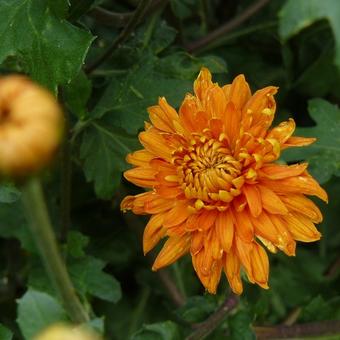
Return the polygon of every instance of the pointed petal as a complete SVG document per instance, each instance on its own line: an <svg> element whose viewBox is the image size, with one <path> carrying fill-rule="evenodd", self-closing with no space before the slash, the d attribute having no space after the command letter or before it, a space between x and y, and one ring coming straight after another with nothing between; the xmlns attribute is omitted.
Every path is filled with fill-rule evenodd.
<svg viewBox="0 0 340 340"><path fill-rule="evenodd" d="M281 194L291 194L289 193L300 194L313 195L318 197L324 201L328 203L328 198L327 194L313 178L305 172L304 174L294 177L287 178L280 180L272 180L262 179L261 182L263 185L269 188L276 193Z"/></svg>
<svg viewBox="0 0 340 340"><path fill-rule="evenodd" d="M152 270L155 271L171 264L188 252L190 247L190 242L191 238L190 234L186 234L182 236L173 236L168 238L159 254L158 255L153 265Z"/></svg>
<svg viewBox="0 0 340 340"><path fill-rule="evenodd" d="M253 247L251 255L251 261L252 271L255 282L261 286L263 288L268 289L269 266L269 262L267 254L265 250L259 244L255 242L253 245Z"/></svg>
<svg viewBox="0 0 340 340"><path fill-rule="evenodd" d="M258 186L258 187L261 197L263 208L270 213L275 214L285 214L289 213L287 208L281 200L278 195L275 194L272 190L265 186L259 185Z"/></svg>
<svg viewBox="0 0 340 340"><path fill-rule="evenodd" d="M289 210L300 213L309 218L315 223L319 223L322 222L323 218L321 212L318 207L314 204L314 202L307 198L303 195L293 194L292 194L285 196L287 195L280 196L281 199Z"/></svg>
<svg viewBox="0 0 340 340"><path fill-rule="evenodd" d="M167 160L171 160L172 155L172 151L173 151L166 142L166 140L160 134L156 132L152 129L152 128L147 131L139 133L139 139L142 144L145 148L148 151L157 157L160 157Z"/></svg>
<svg viewBox="0 0 340 340"><path fill-rule="evenodd" d="M251 97L251 93L249 85L248 85L243 74L239 74L233 81L231 85L229 95L229 99L235 106L235 108L241 110Z"/></svg>
<svg viewBox="0 0 340 340"><path fill-rule="evenodd" d="M143 249L144 255L148 253L160 240L160 239L164 237L166 232L166 229L162 227L163 222L164 218L164 214L158 214L151 216L151 217L144 230L143 237Z"/></svg>
<svg viewBox="0 0 340 340"><path fill-rule="evenodd" d="M319 240L321 236L320 232L316 229L315 225L311 221L311 220L302 215L298 213L292 213L283 217L283 218L286 223L287 227L295 240L306 242L313 242Z"/></svg>
<svg viewBox="0 0 340 340"><path fill-rule="evenodd" d="M228 210L224 212L220 212L216 219L215 226L216 224L216 233L219 240L224 251L228 253L230 250L232 245L234 234L234 223L233 218L229 210Z"/></svg>
<svg viewBox="0 0 340 340"><path fill-rule="evenodd" d="M282 145L282 149L285 149L291 147L300 147L307 146L315 142L316 140L316 138L308 138L295 136L291 136L293 137L288 138L286 142Z"/></svg>
<svg viewBox="0 0 340 340"><path fill-rule="evenodd" d="M130 169L124 172L124 177L130 182L138 186L143 187L152 187L156 185L158 183L155 177L157 173L154 169L150 168L137 167L137 168Z"/></svg>
<svg viewBox="0 0 340 340"><path fill-rule="evenodd" d="M260 193L256 185L244 185L242 188L247 200L249 209L252 215L252 216L257 217L261 214L262 210L262 202Z"/></svg>
<svg viewBox="0 0 340 340"><path fill-rule="evenodd" d="M146 150L144 148L143 150L139 150L134 152L127 155L126 160L129 163L136 166L149 167L149 162L153 159L154 155L153 155Z"/></svg>
<svg viewBox="0 0 340 340"><path fill-rule="evenodd" d="M180 201L176 201L175 206L166 213L164 217L164 222L163 224L165 228L167 228L180 224L186 220L191 213L189 212L188 207L188 201L186 200L178 200Z"/></svg>
<svg viewBox="0 0 340 340"><path fill-rule="evenodd" d="M308 165L307 163L296 164L292 165L281 165L273 163L274 164L267 164L262 167L259 172L259 176L261 179L261 177L275 180L280 179L297 176L301 175L306 169Z"/></svg>
<svg viewBox="0 0 340 340"><path fill-rule="evenodd" d="M234 213L235 221L235 229L236 233L242 240L246 242L250 242L253 240L254 236L254 229L247 212L245 211L241 211L243 212L236 212Z"/></svg>
<svg viewBox="0 0 340 340"><path fill-rule="evenodd" d="M205 97L206 97L206 93L209 88L213 86L212 80L212 76L210 72L207 68L203 67L194 83L194 90L195 94L199 100L204 101Z"/></svg>
<svg viewBox="0 0 340 340"><path fill-rule="evenodd" d="M231 288L234 293L240 295L243 291L243 287L242 282L240 276L240 261L236 254L235 250L233 250L226 254L225 257L224 270Z"/></svg>

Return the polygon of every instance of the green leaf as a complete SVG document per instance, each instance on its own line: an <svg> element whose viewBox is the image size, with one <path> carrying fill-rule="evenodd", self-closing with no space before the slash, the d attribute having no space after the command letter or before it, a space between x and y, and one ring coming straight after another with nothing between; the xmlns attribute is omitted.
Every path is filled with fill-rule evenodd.
<svg viewBox="0 0 340 340"><path fill-rule="evenodd" d="M3 340L12 340L13 336L13 334L9 329L5 327L1 324L0 325L0 339Z"/></svg>
<svg viewBox="0 0 340 340"><path fill-rule="evenodd" d="M318 295L312 299L307 305L303 307L302 312L299 318L302 322L313 322L317 321L322 320L332 319L333 310L329 303L324 300L322 296Z"/></svg>
<svg viewBox="0 0 340 340"><path fill-rule="evenodd" d="M11 184L0 184L0 203L13 203L17 201L20 197L20 191Z"/></svg>
<svg viewBox="0 0 340 340"><path fill-rule="evenodd" d="M322 99L314 99L309 101L308 109L311 116L317 124L315 127L305 128L298 128L294 135L308 137L316 137L317 141L310 146L301 148L293 148L289 149L283 153L283 158L287 161L292 161L307 160L309 163L309 171L317 178L319 182L324 183L333 175L340 176L340 136L338 132L340 128L340 111L338 107Z"/></svg>
<svg viewBox="0 0 340 340"><path fill-rule="evenodd" d="M193 82L202 66L206 66L211 67L212 71L220 73L226 72L226 65L219 57L206 57L201 59L192 57L184 53L178 53L161 59L151 56L145 56L145 61L140 63L125 76L120 79L116 77L112 79L110 84L92 114L96 117L99 117L106 113L110 113L115 125L126 129L128 133L135 134L139 129L143 127L144 121L148 120L147 107L153 105L157 104L159 97L164 96L171 105L178 107L185 96L186 92L192 92Z"/></svg>
<svg viewBox="0 0 340 340"><path fill-rule="evenodd" d="M69 1L67 0L47 0L48 5L58 17L63 18L64 18L67 16L69 5Z"/></svg>
<svg viewBox="0 0 340 340"><path fill-rule="evenodd" d="M335 63L339 69L340 67L340 23L339 19L340 13L340 8L338 0L329 0L322 2L318 0L288 0L280 12L280 24L279 28L280 36L285 40L311 25L315 22L324 19L328 20L329 23L334 34L336 49Z"/></svg>
<svg viewBox="0 0 340 340"><path fill-rule="evenodd" d="M67 236L67 250L68 254L75 258L81 258L85 256L84 248L88 245L89 241L89 237L88 237L77 231L70 231Z"/></svg>
<svg viewBox="0 0 340 340"><path fill-rule="evenodd" d="M85 295L87 293L97 297L101 299L115 303L120 300L122 294L120 284L113 276L108 274L103 271L105 264L104 262L91 256L80 259L71 261L68 268L73 282L80 293Z"/></svg>
<svg viewBox="0 0 340 340"><path fill-rule="evenodd" d="M256 338L254 333L251 328L251 324L252 320L250 316L246 310L241 310L232 316L228 319L230 332L232 340L255 340Z"/></svg>
<svg viewBox="0 0 340 340"><path fill-rule="evenodd" d="M45 293L39 292L32 289L29 289L22 298L18 299L18 316L17 321L21 331L25 338L26 339L30 339L43 329L51 324L58 322L66 321L67 317L66 313L56 299Z"/></svg>
<svg viewBox="0 0 340 340"><path fill-rule="evenodd" d="M87 110L86 105L89 98L90 98L92 87L91 81L87 77L83 71L80 71L77 76L73 78L69 84L65 85L63 95L64 93L64 99L66 103L67 108L72 112L74 116L80 119L86 118Z"/></svg>
<svg viewBox="0 0 340 340"><path fill-rule="evenodd" d="M217 306L217 302L216 298L210 295L203 296L195 296L188 298L186 304L177 310L176 313L187 322L194 323L202 322L216 310Z"/></svg>
<svg viewBox="0 0 340 340"><path fill-rule="evenodd" d="M127 133L136 134L139 129L143 127L144 121L147 120L147 107L153 105L157 104L158 97L165 96L170 104L178 107L186 92L190 91L192 85L191 81L186 81L165 76L161 73L156 71L154 63L150 62L146 64L142 63L134 68L125 77L120 79L114 77L100 100L93 113L93 116L100 117L109 112L115 125L126 129Z"/></svg>
<svg viewBox="0 0 340 340"><path fill-rule="evenodd" d="M80 155L84 162L83 168L88 181L93 181L96 193L98 197L109 199L118 187L121 177L122 171L127 170L127 164L125 160L126 155L132 151L138 148L138 142L137 138L126 134L123 130L115 127L110 116L107 115L100 119L92 121L83 134Z"/></svg>
<svg viewBox="0 0 340 340"><path fill-rule="evenodd" d="M34 79L52 90L56 91L57 85L68 83L78 72L83 63L89 47L93 39L91 34L81 29L70 24L56 15L55 10L59 15L65 12L63 5L65 1L60 0L51 7L50 5L53 1L46 2L45 0L2 0L0 3L0 35L1 39L0 52L0 63L4 61L8 56L15 56L22 62L24 70L31 75Z"/></svg>
<svg viewBox="0 0 340 340"><path fill-rule="evenodd" d="M178 340L182 339L178 326L174 322L170 321L166 321L164 322L156 323L142 326L144 327L131 336L131 340Z"/></svg>
<svg viewBox="0 0 340 340"><path fill-rule="evenodd" d="M34 252L36 251L35 244L32 238L28 228L26 220L24 215L22 206L21 201L10 203L0 203L0 236L6 238L15 238L19 239L23 248L29 251Z"/></svg>

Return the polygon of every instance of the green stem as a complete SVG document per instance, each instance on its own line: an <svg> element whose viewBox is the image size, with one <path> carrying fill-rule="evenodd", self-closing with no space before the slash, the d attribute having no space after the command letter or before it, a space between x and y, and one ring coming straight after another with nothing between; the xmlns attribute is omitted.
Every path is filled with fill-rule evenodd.
<svg viewBox="0 0 340 340"><path fill-rule="evenodd" d="M141 293L138 304L131 316L131 320L128 332L128 337L129 339L136 330L141 320L141 318L143 314L148 300L150 295L150 288L146 286L147 287L144 287Z"/></svg>
<svg viewBox="0 0 340 340"><path fill-rule="evenodd" d="M89 321L89 317L85 309L77 296L58 248L55 235L53 231L42 190L41 184L38 178L32 178L24 185L22 199L29 223L29 227L45 267L45 269L50 279L61 299L65 308L73 322L82 323Z"/></svg>
<svg viewBox="0 0 340 340"><path fill-rule="evenodd" d="M176 281L179 288L184 298L186 299L187 296L185 286L183 280L181 271L177 262L176 261L173 265L173 268Z"/></svg>
<svg viewBox="0 0 340 340"><path fill-rule="evenodd" d="M65 110L65 116L66 134L64 142L62 146L61 155L61 172L60 201L60 211L61 223L60 238L61 242L65 241L67 237L67 234L71 224L71 182L72 174L71 151L71 144L70 140L71 136L69 130L69 119L68 114Z"/></svg>

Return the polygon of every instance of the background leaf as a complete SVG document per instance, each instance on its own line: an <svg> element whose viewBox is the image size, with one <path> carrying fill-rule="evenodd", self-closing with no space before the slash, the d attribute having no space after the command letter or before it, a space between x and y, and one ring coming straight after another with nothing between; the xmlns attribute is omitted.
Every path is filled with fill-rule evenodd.
<svg viewBox="0 0 340 340"><path fill-rule="evenodd" d="M15 56L21 61L23 69L31 75L37 81L55 91L58 84L65 84L71 80L78 72L83 63L87 51L93 39L89 33L72 25L56 16L53 11L58 9L58 15L65 13L64 2L59 1L63 7L55 3L52 8L43 0L2 0L0 3L0 34L2 42L0 48L0 63L4 61L7 56Z"/></svg>
<svg viewBox="0 0 340 340"><path fill-rule="evenodd" d="M26 339L30 339L44 328L56 322L66 321L67 317L65 312L58 302L52 297L47 294L30 289L29 289L22 298L18 300L18 317L17 321L21 331L25 338Z"/></svg>

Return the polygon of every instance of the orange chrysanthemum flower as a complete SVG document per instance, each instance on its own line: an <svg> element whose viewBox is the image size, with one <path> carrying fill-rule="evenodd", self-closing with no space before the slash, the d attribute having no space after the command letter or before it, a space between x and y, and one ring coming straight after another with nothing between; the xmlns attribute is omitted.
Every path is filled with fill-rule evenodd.
<svg viewBox="0 0 340 340"><path fill-rule="evenodd" d="M321 236L314 224L322 222L322 216L317 206L304 195L314 195L327 202L327 194L307 172L307 164L284 165L276 163L283 149L304 146L316 141L312 138L291 137L296 126L292 118L271 129L276 107L274 97L278 87L269 86L251 94L250 88L243 75L237 76L232 83L222 87L212 82L210 72L204 67L194 84L195 95L187 94L178 113L163 98L159 98L159 104L148 109L151 123L146 123L145 130L138 136L145 149L127 155L127 161L135 167L124 173L126 179L138 186L149 188L147 192L134 196L125 197L121 205L122 210L131 210L136 214L152 214L151 218L145 229L143 243L144 253L148 252L164 237L168 237L154 263L153 270L157 270L172 263L185 254L190 252L194 269L205 288L211 293L215 293L223 269L233 291L240 295L243 289L239 270L244 269L250 282L268 289L269 262L265 248L274 253L279 249L291 256L295 255L296 241L309 242L319 240Z"/></svg>

